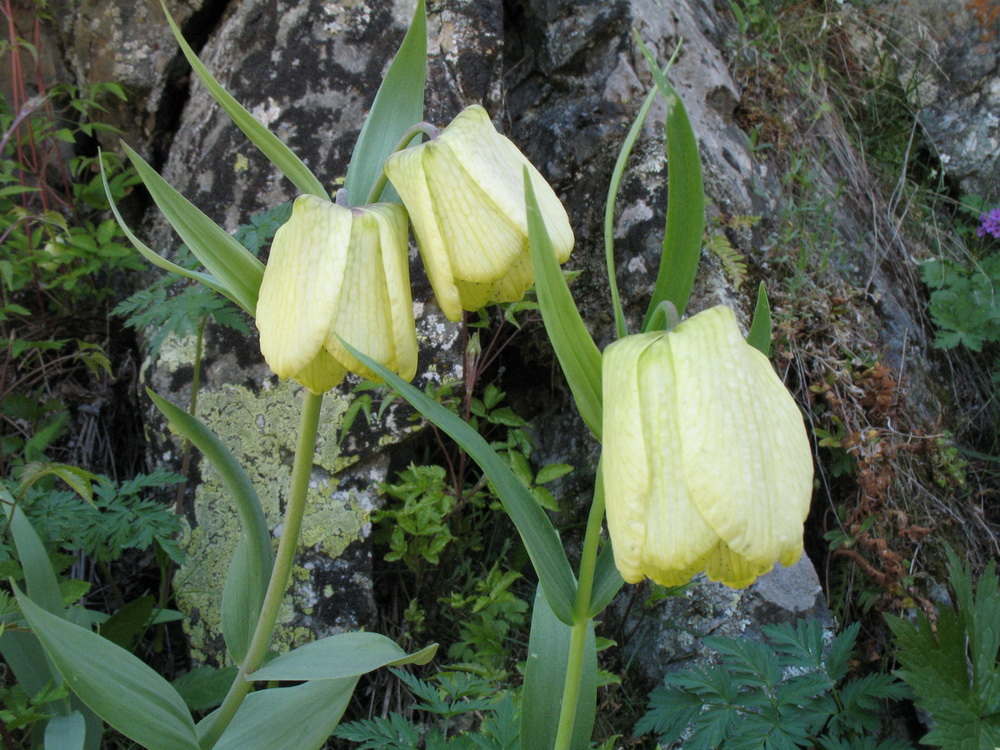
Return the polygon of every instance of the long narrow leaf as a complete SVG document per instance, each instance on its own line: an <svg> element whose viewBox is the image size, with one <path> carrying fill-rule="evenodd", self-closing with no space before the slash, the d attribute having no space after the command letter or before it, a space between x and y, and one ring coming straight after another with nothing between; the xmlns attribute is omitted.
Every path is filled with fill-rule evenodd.
<svg viewBox="0 0 1000 750"><path fill-rule="evenodd" d="M234 122L269 160L292 182L300 192L329 200L329 195L321 183L312 172L281 140L260 123L233 97L224 88L208 71L183 37L164 3L160 3L172 31L185 57L198 77L206 87L210 94Z"/></svg>
<svg viewBox="0 0 1000 750"><path fill-rule="evenodd" d="M521 750L551 750L555 745L568 661L571 628L555 617L540 588L536 593L532 613L528 652L525 668L520 729ZM596 680L597 664L594 622L590 620L584 650L580 689L570 749L577 750L588 748L595 720L596 708Z"/></svg>
<svg viewBox="0 0 1000 750"><path fill-rule="evenodd" d="M9 515L9 526L24 576L27 591L40 608L58 617L63 617L65 609L59 587L59 581L47 552L39 536L19 506L14 504L7 491L3 490L4 507Z"/></svg>
<svg viewBox="0 0 1000 750"><path fill-rule="evenodd" d="M252 316L255 312L258 293L265 266L241 244L185 198L168 183L135 151L123 143L124 149L154 201L170 224L192 252L204 265L221 286L228 290L228 296Z"/></svg>
<svg viewBox="0 0 1000 750"><path fill-rule="evenodd" d="M244 658L251 641L273 566L273 553L265 515L257 494L247 474L237 460L213 432L198 419L147 389L148 394L157 407L178 431L200 450L215 469L221 481L232 497L241 522L241 534L225 585L221 608L223 633L232 658L238 663Z"/></svg>
<svg viewBox="0 0 1000 750"><path fill-rule="evenodd" d="M609 184L605 207L604 224L605 257L616 327L617 338L622 338L628 334L623 308L621 304L616 274L614 254L614 214L615 206L625 168L629 157L657 93L658 89L655 85L648 94L634 120L619 152ZM671 67L679 52L679 46L662 71L664 75Z"/></svg>
<svg viewBox="0 0 1000 750"><path fill-rule="evenodd" d="M615 565L612 546L609 539L599 556L596 567L589 613L589 617L595 617L603 610L625 583Z"/></svg>
<svg viewBox="0 0 1000 750"><path fill-rule="evenodd" d="M401 45L380 86L369 113L364 122L353 152L345 181L348 203L353 206L367 203L369 194L382 175L383 164L408 129L422 120L426 74L426 17L424 0L418 0L413 19ZM398 202L398 196L389 184L382 192L382 200ZM379 196L374 196L373 202L379 201Z"/></svg>
<svg viewBox="0 0 1000 750"><path fill-rule="evenodd" d="M435 644L413 654L408 654L390 639L377 633L352 632L332 636L308 643L275 659L247 677L255 681L281 680L298 681L336 679L359 676L385 666L396 666L410 663L427 664L438 650Z"/></svg>
<svg viewBox="0 0 1000 750"><path fill-rule="evenodd" d="M291 688L274 688L255 692L247 696L230 725L216 744L213 750L245 750L252 748L271 750L316 750L322 747L339 722L352 696L358 678L354 677L337 680L324 680L309 682Z"/></svg>
<svg viewBox="0 0 1000 750"><path fill-rule="evenodd" d="M15 585L14 590L20 609L51 660L74 693L109 724L126 736L150 750L199 750L194 724L183 701L170 684L135 656L94 633L51 614L35 604Z"/></svg>
<svg viewBox="0 0 1000 750"><path fill-rule="evenodd" d="M584 421L600 441L602 413L601 354L583 322L558 263L534 194L530 178L525 167L524 180L530 246L535 276L536 293L546 331L571 390L577 407Z"/></svg>
<svg viewBox="0 0 1000 750"><path fill-rule="evenodd" d="M10 494L6 489L0 489L0 498L6 512L10 518L10 527L29 591L33 591L46 610L56 614L63 613L62 601L56 575L39 537ZM12 630L4 630L0 635L0 653L24 690L30 695L35 695L52 679L58 680L58 676L52 673L50 665L40 644L34 634Z"/></svg>
<svg viewBox="0 0 1000 750"><path fill-rule="evenodd" d="M386 368L344 342L346 348L382 379L425 417L450 436L476 461L492 483L505 509L518 530L550 605L559 619L568 624L573 623L573 608L576 592L576 583L560 539L551 521L532 494L483 438L464 421Z"/></svg>
<svg viewBox="0 0 1000 750"><path fill-rule="evenodd" d="M772 329L772 322L770 308L765 286L762 281L759 286L752 323L747 338L747 343L760 351L766 356L770 356Z"/></svg>
<svg viewBox="0 0 1000 750"><path fill-rule="evenodd" d="M660 301L668 300L674 304L679 316L683 316L693 285L700 256L704 231L704 190L698 145L682 100L660 70L651 51L636 37L659 90L667 104L666 129L666 143L668 162L668 204L663 250L654 291L643 326L644 331Z"/></svg>
<svg viewBox="0 0 1000 750"><path fill-rule="evenodd" d="M119 226L133 245L149 262L162 269L180 276L198 281L228 298L238 305L241 303L229 292L229 290L209 274L190 270L165 259L142 242L132 231L120 213L113 199L102 162L101 167L101 174L105 192L109 205Z"/></svg>

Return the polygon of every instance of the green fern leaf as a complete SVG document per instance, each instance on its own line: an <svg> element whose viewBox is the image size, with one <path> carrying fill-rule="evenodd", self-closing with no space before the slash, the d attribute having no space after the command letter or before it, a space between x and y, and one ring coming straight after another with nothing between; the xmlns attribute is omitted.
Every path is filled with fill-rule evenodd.
<svg viewBox="0 0 1000 750"><path fill-rule="evenodd" d="M745 259L741 252L733 247L726 235L720 232L716 232L707 236L705 240L705 248L717 257L722 265L723 270L735 289L739 289L740 285L747 279L747 267Z"/></svg>

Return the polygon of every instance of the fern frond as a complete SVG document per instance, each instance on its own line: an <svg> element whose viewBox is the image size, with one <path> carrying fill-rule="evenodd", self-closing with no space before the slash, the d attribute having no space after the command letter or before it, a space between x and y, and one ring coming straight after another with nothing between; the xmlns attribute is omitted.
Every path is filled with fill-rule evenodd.
<svg viewBox="0 0 1000 750"><path fill-rule="evenodd" d="M723 270L735 289L739 289L740 285L747 279L747 267L745 259L742 253L734 247L724 233L717 232L709 235L705 238L705 248L717 257L722 265Z"/></svg>

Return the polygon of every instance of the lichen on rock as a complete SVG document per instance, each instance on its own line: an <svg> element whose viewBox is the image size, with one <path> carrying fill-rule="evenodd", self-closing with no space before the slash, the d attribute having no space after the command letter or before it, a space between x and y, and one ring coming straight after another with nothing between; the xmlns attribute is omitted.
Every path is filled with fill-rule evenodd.
<svg viewBox="0 0 1000 750"><path fill-rule="evenodd" d="M280 536L282 515L292 467L299 414L300 390L293 382L283 382L272 388L265 387L256 393L240 385L228 385L201 394L198 407L199 418L215 431L247 472L256 489L276 543ZM340 490L337 472L357 460L342 457L336 440L347 406L346 399L330 396L324 402L308 500L294 584L276 630L275 644L279 649L290 647L304 640L307 633L296 620L292 600L316 600L322 595L311 590L311 557L338 558L351 544L366 538L373 502L360 499L357 492ZM188 627L194 657L201 659L222 660L220 596L240 530L235 507L213 468L202 463L200 480L194 492L193 522L182 543L188 557L174 578L178 606L192 616Z"/></svg>

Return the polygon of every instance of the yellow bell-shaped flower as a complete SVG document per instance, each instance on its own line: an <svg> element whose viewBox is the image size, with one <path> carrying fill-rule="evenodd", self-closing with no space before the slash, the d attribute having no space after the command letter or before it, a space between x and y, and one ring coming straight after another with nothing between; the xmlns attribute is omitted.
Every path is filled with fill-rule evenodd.
<svg viewBox="0 0 1000 750"><path fill-rule="evenodd" d="M392 154L385 163L385 173L408 209L427 274L443 313L454 322L461 319L463 309L474 311L489 303L518 301L535 280L529 249L523 171L526 166L559 263L567 261L575 240L565 210L550 186L512 142L497 132L482 106L471 106L460 113L445 129L427 143Z"/></svg>
<svg viewBox="0 0 1000 750"><path fill-rule="evenodd" d="M317 395L336 386L349 371L371 379L378 377L345 349L338 337L409 381L416 372L417 346L409 280L407 218L402 205L383 203L352 209L306 194L296 199L291 218L276 232L259 292L256 315L262 353L272 370L281 378L293 378Z"/></svg>
<svg viewBox="0 0 1000 750"><path fill-rule="evenodd" d="M663 586L681 585L700 572L733 588L746 587L778 561L789 566L801 556L803 524L810 507L813 471L811 450L800 411L765 356L745 342L731 309L720 305L693 316L669 332L652 332L625 337L608 347L603 356L603 477L608 523L616 564L625 581L636 583L646 576Z"/></svg>

